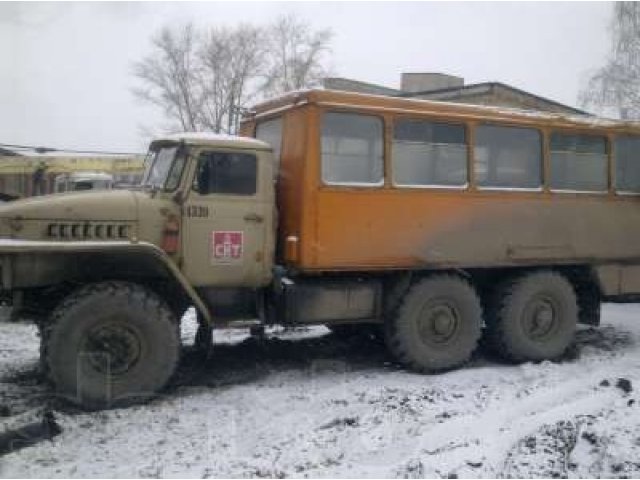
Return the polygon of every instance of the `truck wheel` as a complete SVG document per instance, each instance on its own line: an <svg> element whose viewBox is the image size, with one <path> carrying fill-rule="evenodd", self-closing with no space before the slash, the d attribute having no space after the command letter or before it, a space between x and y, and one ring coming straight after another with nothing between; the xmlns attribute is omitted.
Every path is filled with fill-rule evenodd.
<svg viewBox="0 0 640 480"><path fill-rule="evenodd" d="M485 334L488 346L502 357L515 362L555 359L563 354L573 339L578 317L576 298L573 287L565 277L558 273L547 271L538 271L513 279L498 287L489 302L487 313Z"/></svg>
<svg viewBox="0 0 640 480"><path fill-rule="evenodd" d="M476 347L482 329L482 310L480 301L473 287L463 278L453 275L438 275L423 280L411 287L403 299L395 316L391 317L386 325L386 340L391 353L401 362L414 370L422 372L434 372L452 369L468 361Z"/></svg>
<svg viewBox="0 0 640 480"><path fill-rule="evenodd" d="M179 359L180 341L177 324L169 307L154 293L139 285L116 281L93 284L79 289L66 298L53 312L50 320L43 331L41 354L46 376L53 384L59 394L75 403L87 408L100 408L121 406L141 401L151 397L166 384L173 373Z"/></svg>

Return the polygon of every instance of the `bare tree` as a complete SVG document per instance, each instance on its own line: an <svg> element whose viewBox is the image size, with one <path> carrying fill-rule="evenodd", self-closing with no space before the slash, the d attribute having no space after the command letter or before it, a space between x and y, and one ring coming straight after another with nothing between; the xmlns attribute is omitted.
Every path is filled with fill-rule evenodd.
<svg viewBox="0 0 640 480"><path fill-rule="evenodd" d="M221 131L232 132L237 130L240 114L255 93L254 83L262 70L264 59L264 49L262 40L262 29L248 25L242 25L234 29L211 29L203 42L199 53L202 66L199 79L203 93L202 110L202 122L204 127L217 132Z"/></svg>
<svg viewBox="0 0 640 480"><path fill-rule="evenodd" d="M640 119L640 3L630 2L617 2L614 6L614 14L611 26L612 42L612 48L608 62L591 76L585 88L580 95L580 103L586 107L593 107L599 111L613 109L620 118L627 119Z"/></svg>
<svg viewBox="0 0 640 480"><path fill-rule="evenodd" d="M197 131L199 126L199 107L201 100L201 92L196 88L197 69L196 44L197 40L193 25L187 24L174 31L165 26L153 40L154 52L134 65L134 74L143 83L145 87L134 89L134 94L139 98L163 109L165 116L174 121L185 131Z"/></svg>
<svg viewBox="0 0 640 480"><path fill-rule="evenodd" d="M315 31L306 23L294 16L290 15L278 18L268 29L268 64L265 73L266 81L262 88L263 94L267 96L280 94L285 92L309 87L317 85L327 72L324 62L324 55L328 52L332 34L331 30L319 30Z"/></svg>
<svg viewBox="0 0 640 480"><path fill-rule="evenodd" d="M216 132L233 133L237 131L241 114L250 102L258 98L311 86L319 82L326 72L323 62L331 36L328 30L312 31L308 25L293 17L281 17L277 22L265 28L247 25L230 28L213 28L200 33L190 24L175 29L163 28L153 40L153 51L145 58L134 65L134 74L142 84L141 88L134 89L134 94L143 100L161 108L167 118L184 131L210 130Z"/></svg>

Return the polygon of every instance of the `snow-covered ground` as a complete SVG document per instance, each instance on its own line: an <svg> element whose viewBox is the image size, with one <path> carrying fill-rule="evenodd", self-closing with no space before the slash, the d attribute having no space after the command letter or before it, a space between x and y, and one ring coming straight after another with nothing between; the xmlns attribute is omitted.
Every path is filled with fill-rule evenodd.
<svg viewBox="0 0 640 480"><path fill-rule="evenodd" d="M9 414L0 420L0 432L49 404L64 431L57 437L0 457L0 475L8 477L308 477L640 477L640 306L605 305L601 328L581 328L569 357L560 363L508 365L480 353L468 368L440 375L424 376L403 371L391 362L383 348L373 340L341 340L322 327L292 332L272 331L263 343L249 338L242 332L217 332L215 354L204 365L192 353L185 352L175 384L161 397L145 405L93 413L80 412L53 401L37 375L38 341L34 327L22 324L0 324L0 413ZM630 393L616 386L621 378L631 381Z"/></svg>

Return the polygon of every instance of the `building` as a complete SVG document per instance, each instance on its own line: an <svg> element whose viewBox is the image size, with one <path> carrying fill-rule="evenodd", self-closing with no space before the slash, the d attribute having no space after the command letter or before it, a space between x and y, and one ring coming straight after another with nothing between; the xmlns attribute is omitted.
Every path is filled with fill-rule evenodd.
<svg viewBox="0 0 640 480"><path fill-rule="evenodd" d="M76 172L104 172L112 175L116 183L125 184L134 184L140 181L144 165L144 158L140 156L72 156L12 155L0 155L0 199L32 196L34 192L33 179L34 172L43 162L46 166L44 177L44 191L50 193L54 190L55 180L58 175Z"/></svg>
<svg viewBox="0 0 640 480"><path fill-rule="evenodd" d="M20 156L20 154L10 149L0 147L0 157L9 156Z"/></svg>
<svg viewBox="0 0 640 480"><path fill-rule="evenodd" d="M356 92L370 94L473 104L510 107L531 110L578 115L590 115L587 112L517 88L500 82L486 82L465 85L463 78L441 73L403 73L399 89L338 77L324 78L323 87L327 89Z"/></svg>

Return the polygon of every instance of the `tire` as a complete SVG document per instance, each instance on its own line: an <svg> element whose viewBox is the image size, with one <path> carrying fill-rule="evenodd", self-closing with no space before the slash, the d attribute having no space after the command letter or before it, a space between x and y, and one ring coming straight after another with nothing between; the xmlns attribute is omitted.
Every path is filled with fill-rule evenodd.
<svg viewBox="0 0 640 480"><path fill-rule="evenodd" d="M400 303L397 313L389 318L386 327L386 342L392 354L402 363L413 370L426 373L449 370L462 365L468 361L476 348L481 333L482 323L482 309L480 300L471 284L461 277L447 274L434 276L423 280L411 287Z"/></svg>
<svg viewBox="0 0 640 480"><path fill-rule="evenodd" d="M578 316L578 309L574 290L570 282L561 274L550 271L538 271L518 277L498 286L488 303L485 334L488 346L497 354L508 360L515 362L553 360L562 356L573 340Z"/></svg>
<svg viewBox="0 0 640 480"><path fill-rule="evenodd" d="M79 289L67 297L53 312L50 321L42 331L41 360L47 379L52 382L58 394L76 404L88 409L118 407L143 401L155 395L170 380L179 359L180 340L177 322L170 309L156 294L139 285L116 281L93 284Z"/></svg>

